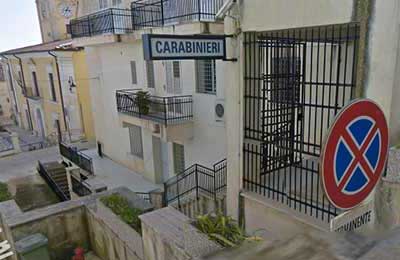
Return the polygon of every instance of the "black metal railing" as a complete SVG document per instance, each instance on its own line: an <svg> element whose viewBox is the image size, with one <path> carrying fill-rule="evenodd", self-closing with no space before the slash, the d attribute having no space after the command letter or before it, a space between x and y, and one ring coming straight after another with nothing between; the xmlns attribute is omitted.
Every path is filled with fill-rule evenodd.
<svg viewBox="0 0 400 260"><path fill-rule="evenodd" d="M71 177L72 191L76 194L81 197L90 195L92 194L91 190L87 187L88 185L84 180L80 180L74 176L71 175Z"/></svg>
<svg viewBox="0 0 400 260"><path fill-rule="evenodd" d="M69 146L63 143L59 143L59 146L60 154L75 164L82 169L86 171L91 174L94 174L93 163L91 158L81 152L79 152L76 148L72 147Z"/></svg>
<svg viewBox="0 0 400 260"><path fill-rule="evenodd" d="M70 196L69 194L65 194L59 185L52 179L51 175L46 169L43 164L39 161L38 160L38 165L37 169L39 174L45 181L54 192L61 201L66 201L70 200Z"/></svg>
<svg viewBox="0 0 400 260"><path fill-rule="evenodd" d="M281 204L281 205L324 222L328 222L341 212L326 197L321 184L321 175L319 161L326 133L339 111L355 98L357 63L357 54L359 50L359 25L356 23L252 33L244 33L244 54L246 58L244 66L244 105L243 184L244 191L256 193Z"/></svg>
<svg viewBox="0 0 400 260"><path fill-rule="evenodd" d="M213 169L197 164L195 164L185 170L181 173L173 177L164 183L164 188L165 204L167 205L177 201L179 208L182 200L188 195L193 195L198 199L201 193L216 199L218 194L223 193L226 186L226 169L227 165L225 159L214 165Z"/></svg>
<svg viewBox="0 0 400 260"><path fill-rule="evenodd" d="M104 34L108 33L113 34L123 34L133 32L133 27L132 14L131 10L127 9L110 8L75 19L71 20L67 27L67 31L71 34L72 38L85 37L90 37L96 35Z"/></svg>
<svg viewBox="0 0 400 260"><path fill-rule="evenodd" d="M195 21L204 22L214 22L216 19L216 15L223 4L223 0L140 0L132 2L131 6L134 26L135 30L151 27L159 27L163 26Z"/></svg>
<svg viewBox="0 0 400 260"><path fill-rule="evenodd" d="M160 97L154 96L150 96L148 100L148 104L144 106L138 98L137 91L135 90L121 90L116 93L117 106L118 112L141 118L152 120L165 125L176 124L184 122L193 119L193 99L191 95L182 96Z"/></svg>

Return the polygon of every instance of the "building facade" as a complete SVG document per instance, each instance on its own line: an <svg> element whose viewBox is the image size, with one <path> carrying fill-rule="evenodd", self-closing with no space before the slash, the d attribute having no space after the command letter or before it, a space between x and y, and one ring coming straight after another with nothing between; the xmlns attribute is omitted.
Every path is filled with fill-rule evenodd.
<svg viewBox="0 0 400 260"><path fill-rule="evenodd" d="M375 2L370 1L276 1L253 0L249 1L232 1L225 19L225 33L235 35L228 43L228 55L239 58L237 63L225 63L225 84L231 88L226 97L226 123L227 135L228 181L227 204L228 214L242 219L248 232L264 229L277 237L285 238L312 229L329 231L331 220L343 212L335 207L326 197L321 183L319 162L325 138L331 124L341 108L358 98L370 98L382 107L389 125L391 146L399 142L397 76L399 50L398 45L399 33L397 24L399 6L396 1Z"/></svg>
<svg viewBox="0 0 400 260"><path fill-rule="evenodd" d="M7 83L8 79L8 69L6 63L2 61L0 61L0 121L1 121L0 125L4 125L11 124L13 121L13 116L12 95L13 97L12 92Z"/></svg>
<svg viewBox="0 0 400 260"><path fill-rule="evenodd" d="M210 166L226 157L225 123L223 113L216 115L215 108L218 104L223 106L225 101L224 79L222 71L222 61L144 61L142 35L151 31L162 34L182 34L223 33L223 23L215 21L215 14L223 1L203 1L199 8L188 0L180 3L174 1L166 2L163 7L156 5L157 10L162 12L163 20L156 21L146 13L153 7L144 1L134 2L106 1L107 5L98 5L96 9L85 8L91 12L82 13L82 18L73 19L68 26L75 46L85 47L87 58L92 97L94 121L98 148L102 154L138 173L155 183L160 184L195 164ZM181 4L187 6L186 10L174 9ZM139 108L144 99L146 109Z"/></svg>

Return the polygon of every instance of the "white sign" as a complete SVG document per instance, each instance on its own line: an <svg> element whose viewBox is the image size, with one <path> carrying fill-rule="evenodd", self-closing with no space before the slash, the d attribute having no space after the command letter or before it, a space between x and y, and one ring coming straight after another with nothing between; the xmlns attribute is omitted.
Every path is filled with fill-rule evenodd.
<svg viewBox="0 0 400 260"><path fill-rule="evenodd" d="M334 218L330 222L330 230L336 232L348 232L353 231L362 227L368 224L372 224L375 218L375 214L373 204L371 199L370 201L343 213Z"/></svg>
<svg viewBox="0 0 400 260"><path fill-rule="evenodd" d="M225 36L216 36L204 35L187 36L165 35L160 35L148 34L143 36L143 43L145 60L165 60L172 59L176 60L187 59L226 59L226 45Z"/></svg>

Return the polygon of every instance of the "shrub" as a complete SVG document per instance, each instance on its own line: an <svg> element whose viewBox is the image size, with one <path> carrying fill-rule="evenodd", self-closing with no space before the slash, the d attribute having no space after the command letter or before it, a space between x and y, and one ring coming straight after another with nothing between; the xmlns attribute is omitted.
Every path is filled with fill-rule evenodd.
<svg viewBox="0 0 400 260"><path fill-rule="evenodd" d="M198 216L195 225L200 231L208 235L211 240L215 241L225 247L232 247L239 246L246 238L245 234L232 218L223 215L219 213L215 216L208 215Z"/></svg>
<svg viewBox="0 0 400 260"><path fill-rule="evenodd" d="M149 113L150 107L150 95L148 92L142 91L138 91L136 94L136 99L135 97L139 110L139 112L145 115L146 115Z"/></svg>
<svg viewBox="0 0 400 260"><path fill-rule="evenodd" d="M6 201L12 199L12 196L8 189L8 185L5 183L0 182L0 202Z"/></svg>
<svg viewBox="0 0 400 260"><path fill-rule="evenodd" d="M118 194L113 194L108 196L107 196L100 199L103 204L109 208L125 222L138 232L140 235L141 233L141 223L139 217L139 215L143 213L140 209L130 207L128 202L127 199L122 196Z"/></svg>

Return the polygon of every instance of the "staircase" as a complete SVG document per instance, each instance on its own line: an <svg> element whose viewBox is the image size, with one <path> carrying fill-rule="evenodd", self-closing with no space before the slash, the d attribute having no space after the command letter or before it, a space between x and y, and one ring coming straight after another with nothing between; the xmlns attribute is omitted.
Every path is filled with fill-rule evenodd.
<svg viewBox="0 0 400 260"><path fill-rule="evenodd" d="M164 188L165 204L174 207L190 218L194 218L199 215L208 214L214 212L218 212L225 213L226 209L225 203L226 191L226 159L214 164L213 169L196 164L188 168L180 174L170 179L164 183Z"/></svg>
<svg viewBox="0 0 400 260"><path fill-rule="evenodd" d="M70 195L66 170L64 165L57 162L43 163L42 164L39 160L38 165L38 171L39 173L50 187L54 191L61 201L66 201L71 199L71 195Z"/></svg>

